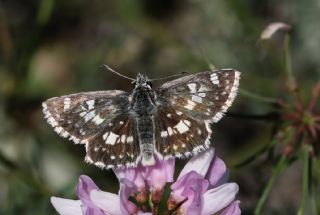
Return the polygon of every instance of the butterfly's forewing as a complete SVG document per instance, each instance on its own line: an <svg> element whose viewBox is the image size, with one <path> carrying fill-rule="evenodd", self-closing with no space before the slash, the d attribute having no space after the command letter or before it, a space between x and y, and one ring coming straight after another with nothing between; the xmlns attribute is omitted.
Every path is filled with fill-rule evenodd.
<svg viewBox="0 0 320 215"><path fill-rule="evenodd" d="M163 116L158 119L156 123L161 124L160 133L160 138L164 145L169 146L171 151L168 155L173 154L179 157L182 151L184 155L195 154L203 150L208 147L211 133L209 122L218 122L221 118L233 101L237 93L239 82L240 72L230 69L224 69L222 70L204 72L186 76L163 84L157 91L158 110L163 110ZM170 135L165 139L161 137L161 132L165 132L170 128L180 127L183 132L179 132L179 128L175 134ZM158 146L161 153L167 154L166 150ZM178 124L187 120L191 123L189 124ZM167 118L174 115L175 122ZM201 136L197 135L198 129L201 133ZM170 144L174 140L176 144ZM184 143L187 147L182 147ZM190 140L191 135L193 138Z"/></svg>
<svg viewBox="0 0 320 215"><path fill-rule="evenodd" d="M164 103L176 110L176 111L198 120L209 120L215 122L219 120L231 105L236 95L238 89L240 74L240 72L230 69L223 69L223 70L203 72L183 77L163 84L157 91L157 95L161 98L163 98Z"/></svg>
<svg viewBox="0 0 320 215"><path fill-rule="evenodd" d="M68 138L76 143L86 144L86 148L87 152L86 161L90 162L102 167L108 165L109 168L116 164L121 165L134 162L134 158L138 152L133 146L133 140L127 138L123 139L123 134L127 137L131 136L132 138L136 136L133 122L129 116L129 98L126 92L115 90L110 91L104 91L81 93L52 98L43 103L43 111L48 122L60 136Z"/></svg>

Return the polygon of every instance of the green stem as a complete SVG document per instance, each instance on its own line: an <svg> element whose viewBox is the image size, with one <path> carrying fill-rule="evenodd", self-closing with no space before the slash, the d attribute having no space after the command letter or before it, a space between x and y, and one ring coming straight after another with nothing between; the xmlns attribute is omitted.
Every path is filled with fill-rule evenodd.
<svg viewBox="0 0 320 215"><path fill-rule="evenodd" d="M320 213L319 209L317 196L316 192L313 191L317 188L314 186L311 193L311 201L313 214L316 215Z"/></svg>
<svg viewBox="0 0 320 215"><path fill-rule="evenodd" d="M295 82L292 70L291 52L290 49L290 35L288 32L285 36L284 49L284 58L285 68L286 78L289 85L290 86L294 85Z"/></svg>
<svg viewBox="0 0 320 215"><path fill-rule="evenodd" d="M263 96L253 93L243 89L239 89L239 93L250 98L258 100L264 102L273 103L277 103L278 101L277 99Z"/></svg>
<svg viewBox="0 0 320 215"><path fill-rule="evenodd" d="M264 190L263 193L260 198L254 211L254 213L255 215L259 215L261 212L263 206L268 196L270 191L274 184L276 179L285 168L287 163L287 157L284 155L282 155L273 171L273 173L267 184L267 185Z"/></svg>
<svg viewBox="0 0 320 215"><path fill-rule="evenodd" d="M310 173L311 173L310 169L311 165L311 159L309 155L309 149L308 147L304 147L303 150L303 161L304 165L303 174L303 189L301 201L300 207L297 213L297 215L303 215L305 211L306 204L309 194Z"/></svg>

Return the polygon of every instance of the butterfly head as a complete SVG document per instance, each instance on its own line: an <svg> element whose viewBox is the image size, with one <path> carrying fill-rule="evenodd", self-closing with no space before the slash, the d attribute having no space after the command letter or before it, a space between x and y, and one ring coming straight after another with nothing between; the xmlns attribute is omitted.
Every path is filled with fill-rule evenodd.
<svg viewBox="0 0 320 215"><path fill-rule="evenodd" d="M152 88L152 83L150 79L146 76L144 75L139 73L135 81L132 82L134 86L135 89L139 88L150 89Z"/></svg>

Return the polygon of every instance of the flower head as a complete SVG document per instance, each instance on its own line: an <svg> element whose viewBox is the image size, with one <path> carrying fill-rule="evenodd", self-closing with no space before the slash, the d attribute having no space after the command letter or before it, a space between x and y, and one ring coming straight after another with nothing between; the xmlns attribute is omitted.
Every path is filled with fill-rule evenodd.
<svg viewBox="0 0 320 215"><path fill-rule="evenodd" d="M282 102L282 107L286 110L281 117L284 123L288 124L287 130L294 130L294 134L285 148L284 152L287 156L293 154L294 150L299 143L300 139L304 145L309 145L312 153L314 154L318 153L320 148L319 143L320 121L320 112L317 108L317 104L320 91L320 84L318 83L313 86L311 93L311 98L308 104L304 105L300 96L298 87L297 85L291 90L294 96L293 104L286 102Z"/></svg>
<svg viewBox="0 0 320 215"><path fill-rule="evenodd" d="M52 203L58 212L63 215L78 215L82 214L89 215L146 214L159 214L159 203L162 199L165 185L169 182L173 182L174 165L175 165L174 159L164 160L157 158L154 166L139 166L135 168L131 168L113 169L120 182L120 189L118 195L101 191L88 176L80 176L79 183L76 190L79 200L71 200L54 197L52 197ZM214 154L214 150L210 149L193 158L184 166L177 179L171 186L171 193L167 203L166 213L177 214L207 215L217 213L232 215L240 214L239 201L235 201L235 196L238 191L238 186L234 183L225 183L228 175L224 162ZM151 202L146 200L151 199Z"/></svg>

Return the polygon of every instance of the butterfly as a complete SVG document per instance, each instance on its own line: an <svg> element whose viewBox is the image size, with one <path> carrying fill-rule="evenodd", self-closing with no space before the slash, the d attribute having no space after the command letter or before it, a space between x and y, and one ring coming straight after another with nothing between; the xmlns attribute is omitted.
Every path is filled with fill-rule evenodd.
<svg viewBox="0 0 320 215"><path fill-rule="evenodd" d="M210 127L210 123L219 121L235 99L239 85L240 73L233 69L219 69L221 70L209 71L187 75L165 83L155 90L152 87L152 80L139 73L133 82L133 90L131 94L118 90L113 90L90 92L84 92L52 98L42 103L44 115L48 122L60 136L67 138L77 144L84 144L86 149L85 161L102 168L134 167L140 163L144 166L153 165L156 157L166 159L174 157L183 158L192 156L209 148L212 131Z"/></svg>

